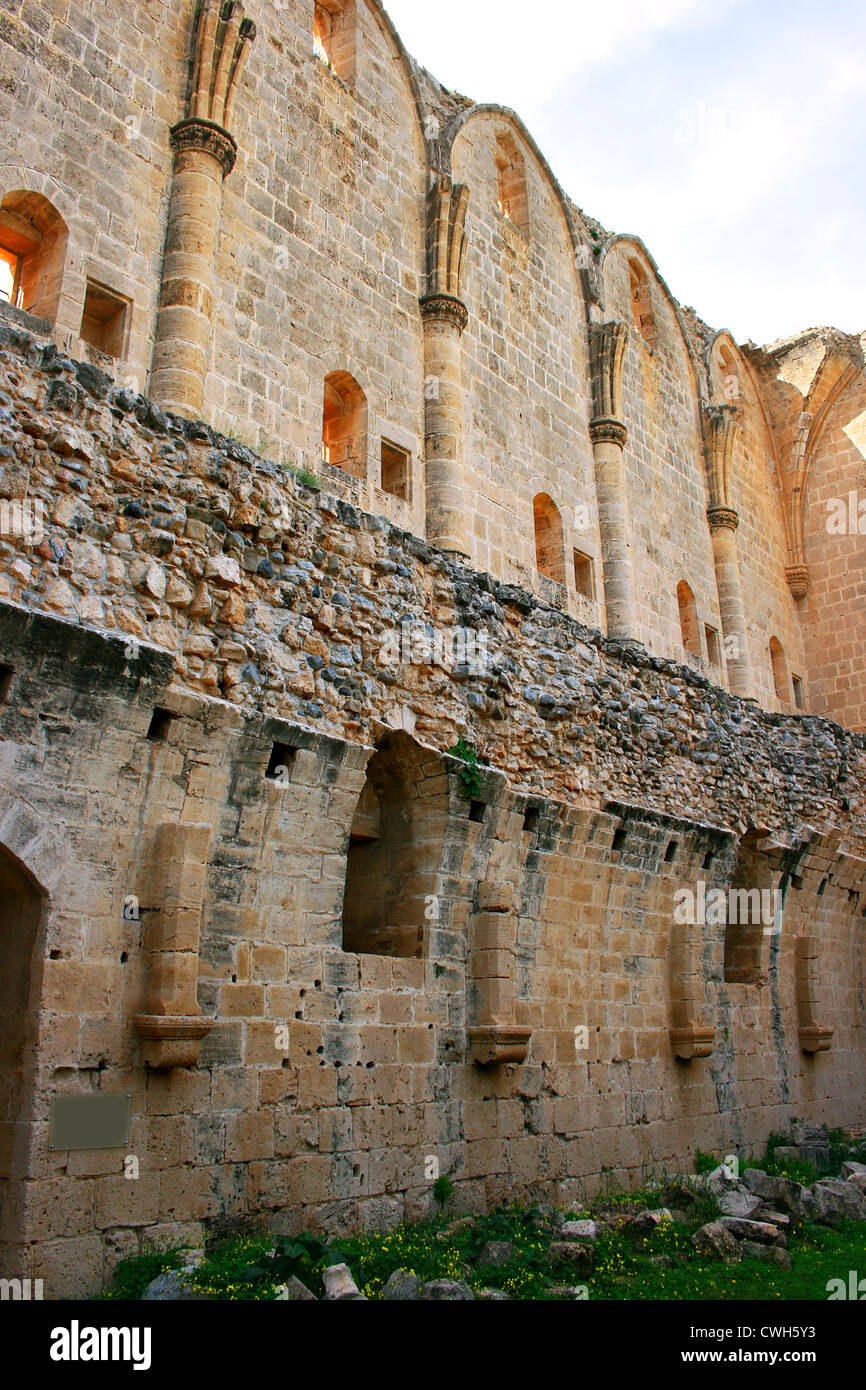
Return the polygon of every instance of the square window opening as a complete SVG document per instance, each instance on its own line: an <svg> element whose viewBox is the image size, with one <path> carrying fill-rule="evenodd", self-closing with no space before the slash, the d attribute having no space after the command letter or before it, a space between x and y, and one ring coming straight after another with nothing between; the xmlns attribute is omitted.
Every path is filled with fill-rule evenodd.
<svg viewBox="0 0 866 1390"><path fill-rule="evenodd" d="M275 742L272 749L265 775L267 779L286 785L290 781L298 749L281 742Z"/></svg>
<svg viewBox="0 0 866 1390"><path fill-rule="evenodd" d="M589 600L595 601L594 569L591 557L575 549L573 555L575 585L577 593Z"/></svg>
<svg viewBox="0 0 866 1390"><path fill-rule="evenodd" d="M383 438L381 442L381 484L382 490L406 502L411 502L411 455L405 450Z"/></svg>
<svg viewBox="0 0 866 1390"><path fill-rule="evenodd" d="M705 633L707 653L710 664L721 669L722 663L721 648L719 634L718 630L709 625L705 625Z"/></svg>
<svg viewBox="0 0 866 1390"><path fill-rule="evenodd" d="M88 278L80 331L81 339L97 350L115 358L122 358L125 353L130 301L106 287Z"/></svg>
<svg viewBox="0 0 866 1390"><path fill-rule="evenodd" d="M165 742L174 717L170 712L163 708L156 707L153 712L147 732L147 739L152 742Z"/></svg>

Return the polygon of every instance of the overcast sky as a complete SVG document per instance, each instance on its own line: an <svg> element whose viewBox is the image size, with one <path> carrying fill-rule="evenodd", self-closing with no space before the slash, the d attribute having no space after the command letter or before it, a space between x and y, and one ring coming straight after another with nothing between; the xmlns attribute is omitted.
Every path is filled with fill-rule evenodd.
<svg viewBox="0 0 866 1390"><path fill-rule="evenodd" d="M570 198L611 230L641 235L675 296L716 328L728 327L739 341L768 342L825 323L851 333L866 330L866 170L866 2L860 0L526 0L386 0L386 6L409 51L445 85L479 101L510 105L523 118Z"/></svg>

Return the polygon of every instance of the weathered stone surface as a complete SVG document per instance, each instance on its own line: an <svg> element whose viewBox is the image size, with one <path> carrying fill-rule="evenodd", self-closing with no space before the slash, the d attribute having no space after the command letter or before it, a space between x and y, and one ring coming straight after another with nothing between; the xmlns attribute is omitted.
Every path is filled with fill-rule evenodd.
<svg viewBox="0 0 866 1390"><path fill-rule="evenodd" d="M563 1222L560 1234L564 1241L575 1240L592 1244L596 1242L598 1234L598 1225L596 1221L591 1219L579 1219Z"/></svg>
<svg viewBox="0 0 866 1390"><path fill-rule="evenodd" d="M673 1216L669 1209L663 1207L656 1209L644 1209L635 1216L633 1224L635 1230L643 1234L651 1233L660 1227L663 1223L673 1221Z"/></svg>
<svg viewBox="0 0 866 1390"><path fill-rule="evenodd" d="M814 1220L821 1224L834 1225L844 1219L866 1220L866 1197L849 1181L842 1179L823 1179L812 1186L811 1192L814 1203Z"/></svg>
<svg viewBox="0 0 866 1390"><path fill-rule="evenodd" d="M347 1265L343 1263L325 1267L322 1272L322 1278L325 1288L324 1301L365 1300L365 1296L361 1293L356 1284Z"/></svg>
<svg viewBox="0 0 866 1390"><path fill-rule="evenodd" d="M793 1260L788 1250L775 1245L769 1245L746 1239L741 1242L740 1247L743 1257L752 1257L786 1270L793 1268Z"/></svg>
<svg viewBox="0 0 866 1390"><path fill-rule="evenodd" d="M474 1301L474 1294L467 1284L462 1281L447 1279L439 1279L422 1284L420 1296L422 1301Z"/></svg>
<svg viewBox="0 0 866 1390"><path fill-rule="evenodd" d="M479 1268L484 1266L499 1267L507 1265L517 1254L517 1249L511 1242L494 1240L485 1242L479 1252L476 1262Z"/></svg>
<svg viewBox="0 0 866 1390"><path fill-rule="evenodd" d="M781 1175L770 1175L759 1169L746 1169L742 1178L743 1185L763 1201L768 1202L782 1210L808 1219L812 1206L810 1190L791 1178Z"/></svg>
<svg viewBox="0 0 866 1390"><path fill-rule="evenodd" d="M317 1301L316 1297L301 1280L294 1276L290 1276L285 1285L281 1286L279 1297L280 1301Z"/></svg>
<svg viewBox="0 0 866 1390"><path fill-rule="evenodd" d="M722 1214L734 1217L751 1218L761 1205L761 1198L742 1187L725 1189L718 1198L719 1207Z"/></svg>
<svg viewBox="0 0 866 1390"><path fill-rule="evenodd" d="M191 1302L200 1301L211 1301L210 1296L206 1293L185 1282L184 1275L191 1271L170 1271L158 1276L147 1285L141 1301Z"/></svg>
<svg viewBox="0 0 866 1390"><path fill-rule="evenodd" d="M591 1273L594 1266L595 1254L593 1246L587 1242L557 1240L550 1244L547 1255L548 1261L552 1264L566 1264L577 1273L586 1274Z"/></svg>
<svg viewBox="0 0 866 1390"><path fill-rule="evenodd" d="M785 1235L779 1228L771 1223L745 1219L740 1217L722 1216L718 1222L738 1240L749 1240L760 1244L775 1245L785 1248L787 1243Z"/></svg>
<svg viewBox="0 0 866 1390"><path fill-rule="evenodd" d="M386 1301L417 1301L421 1295L421 1281L415 1274L399 1268L392 1273L383 1288L381 1298Z"/></svg>
<svg viewBox="0 0 866 1390"><path fill-rule="evenodd" d="M741 1257L740 1245L734 1234L718 1221L705 1224L691 1236L691 1240L700 1254L729 1263L737 1263Z"/></svg>

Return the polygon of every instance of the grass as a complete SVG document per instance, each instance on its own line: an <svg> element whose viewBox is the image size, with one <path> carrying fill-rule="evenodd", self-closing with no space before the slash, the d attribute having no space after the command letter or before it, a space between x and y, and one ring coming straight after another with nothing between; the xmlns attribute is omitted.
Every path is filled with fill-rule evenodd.
<svg viewBox="0 0 866 1390"><path fill-rule="evenodd" d="M334 1241L362 1292L371 1300L378 1299L390 1275L399 1268L414 1273L421 1280L454 1279L463 1281L476 1293L485 1287L501 1289L514 1300L553 1300L555 1286L585 1286L588 1300L606 1301L685 1300L712 1301L777 1301L826 1300L829 1279L847 1279L849 1269L866 1272L866 1223L846 1221L833 1228L808 1224L789 1234L790 1271L752 1257L727 1266L698 1253L689 1239L696 1229L718 1216L718 1205L711 1195L697 1191L683 1218L664 1222L649 1234L600 1226L592 1275L578 1275L567 1264L551 1265L547 1249L558 1237L547 1212L516 1206L500 1210L453 1230L446 1216L392 1230L345 1234ZM264 1228L223 1238L187 1280L220 1300L273 1301L278 1287L276 1278L248 1278L249 1267L262 1260L274 1246L274 1237ZM105 1299L137 1299L157 1274L184 1265L186 1247L173 1246L161 1252L153 1249L119 1264ZM660 1181L635 1192L609 1194L594 1203L594 1212L660 1207L674 1200L670 1185ZM764 1157L743 1164L811 1183L818 1175L808 1164L775 1159L775 1150L786 1141L784 1136L772 1135ZM503 1267L480 1267L477 1260L486 1241L507 1241L515 1248L511 1260ZM832 1173L846 1156L866 1163L866 1143L852 1150L841 1134L830 1134ZM303 1278L312 1292L321 1298L323 1260L305 1270ZM722 1159L698 1152L695 1165L700 1173L716 1168ZM591 1216L592 1210L566 1212L567 1219Z"/></svg>
<svg viewBox="0 0 866 1390"><path fill-rule="evenodd" d="M552 1265L546 1255L554 1233L539 1230L530 1209L509 1208L479 1219L473 1228L449 1234L443 1218L386 1232L369 1232L342 1237L338 1244L360 1289L370 1299L377 1299L393 1270L410 1270L423 1282L435 1279L463 1280L475 1293L486 1287L500 1288L514 1300L552 1300L555 1286L586 1286L589 1301L700 1300L744 1300L773 1301L826 1300L828 1279L847 1278L849 1269L863 1269L866 1250L866 1225L847 1221L834 1228L807 1225L788 1239L794 1267L788 1271L751 1257L729 1267L697 1254L689 1237L710 1215L704 1204L686 1220L665 1222L649 1235L609 1230L600 1233L595 1249L595 1267L591 1276L577 1275L566 1265ZM227 1238L188 1279L191 1283L221 1300L267 1301L277 1297L274 1280L248 1281L243 1272L270 1249L273 1240L265 1231ZM162 1271L183 1264L182 1252L174 1250L124 1261L116 1271L114 1284L103 1298L139 1299L149 1281ZM477 1257L486 1240L505 1240L516 1248L510 1263L502 1267L478 1267ZM319 1265L305 1281L318 1298L324 1293ZM660 1255L670 1264L652 1263Z"/></svg>

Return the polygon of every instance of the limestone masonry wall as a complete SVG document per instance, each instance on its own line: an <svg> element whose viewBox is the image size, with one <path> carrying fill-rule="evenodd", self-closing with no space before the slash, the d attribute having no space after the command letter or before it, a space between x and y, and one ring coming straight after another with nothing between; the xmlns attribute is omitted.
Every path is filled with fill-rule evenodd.
<svg viewBox="0 0 866 1390"><path fill-rule="evenodd" d="M864 616L866 337L819 327L770 346L739 345L677 302L640 238L607 230L568 199L517 113L448 92L409 56L378 0L195 1L11 0L0 19L0 978L0 1275L43 1279L47 1298L96 1293L118 1260L150 1241L197 1239L263 1214L278 1232L391 1224L431 1213L431 1171L450 1175L459 1211L542 1197L562 1204L690 1166L696 1149L748 1156L797 1116L851 1128L866 1123L866 702ZM118 1125L108 1137L62 1127L81 1099Z"/></svg>
<svg viewBox="0 0 866 1390"><path fill-rule="evenodd" d="M380 518L287 481L281 470L202 426L181 421L18 332L5 329L0 354L2 494L44 504L45 535L2 542L0 831L23 924L3 948L28 961L33 1043L7 1078L3 1269L44 1280L50 1297L90 1292L144 1239L194 1238L226 1221L264 1212L276 1230L392 1223L430 1211L429 1157L453 1177L460 1209L476 1210L519 1196L581 1201L612 1167L625 1182L687 1165L695 1148L747 1151L796 1115L821 1114L830 1124L862 1124L866 1037L863 925L866 739L816 717L768 715L684 668L604 638L518 588L500 585ZM376 955L347 945L358 807L370 773L385 833L390 798L410 832L392 911L413 945ZM676 920L675 893L698 883L778 890L782 919L743 944L752 974L729 970L730 927ZM50 1145L52 1100L79 1093L130 1095L131 1129L125 1149L56 1151ZM491 664L484 676L433 667L385 644L406 620L488 633ZM448 749L461 733L487 763L471 796ZM810 1000L803 1000L796 943L818 941Z"/></svg>

